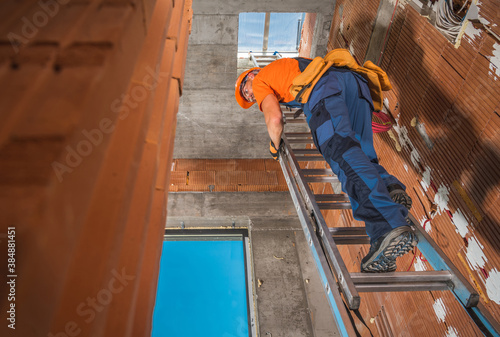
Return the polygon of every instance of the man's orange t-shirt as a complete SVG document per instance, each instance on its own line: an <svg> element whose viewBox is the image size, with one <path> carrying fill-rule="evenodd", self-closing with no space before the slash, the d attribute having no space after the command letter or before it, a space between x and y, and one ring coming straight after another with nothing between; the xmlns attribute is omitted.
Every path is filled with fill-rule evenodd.
<svg viewBox="0 0 500 337"><path fill-rule="evenodd" d="M286 103L294 100L294 96L289 91L291 85L294 78L301 73L298 60L290 58L283 58L275 61L264 67L255 77L252 84L252 90L260 110L262 111L261 106L262 101L270 94L274 94L280 103Z"/></svg>

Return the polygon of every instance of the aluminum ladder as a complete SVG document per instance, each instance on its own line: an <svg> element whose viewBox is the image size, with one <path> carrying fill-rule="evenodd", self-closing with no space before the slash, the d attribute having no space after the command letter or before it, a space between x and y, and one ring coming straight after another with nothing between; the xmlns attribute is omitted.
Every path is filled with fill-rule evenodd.
<svg viewBox="0 0 500 337"><path fill-rule="evenodd" d="M342 295L349 309L354 310L359 308L361 299L359 293L364 292L425 291L434 290L451 290L455 296L483 333L487 336L500 336L500 326L479 300L479 295L414 217L410 213L409 218L419 240L418 247L434 270L430 271L371 273L348 272L337 245L354 244L369 244L369 238L366 234L364 227L343 227L329 228L321 212L322 209L347 209L352 208L346 194L314 194L308 183L319 182L339 182L330 169L301 169L299 165L300 161L322 161L327 165L322 156L315 147L310 132L284 132L284 146L280 154L280 164L301 223L305 236L310 248L328 300L339 330L342 336L351 336L355 334L347 311L342 300ZM283 113L285 123L306 123L304 115L300 115L300 110L286 108L289 112ZM308 149L305 145L311 145Z"/></svg>
<svg viewBox="0 0 500 337"><path fill-rule="evenodd" d="M250 59L253 63L255 67L259 67L262 68L274 61L283 57L281 54L277 52L271 53L273 52L260 52L262 53L249 52L249 57Z"/></svg>

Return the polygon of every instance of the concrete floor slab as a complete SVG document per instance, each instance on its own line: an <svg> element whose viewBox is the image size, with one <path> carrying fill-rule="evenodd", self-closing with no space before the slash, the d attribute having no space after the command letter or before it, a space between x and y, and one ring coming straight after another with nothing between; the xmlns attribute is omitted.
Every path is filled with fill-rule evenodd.
<svg viewBox="0 0 500 337"><path fill-rule="evenodd" d="M298 256L295 246L295 237L293 231L252 231L252 251L255 270L255 278L262 281L262 285L256 289L257 297L257 309L260 334L265 337L268 332L274 337L313 336L311 324Z"/></svg>

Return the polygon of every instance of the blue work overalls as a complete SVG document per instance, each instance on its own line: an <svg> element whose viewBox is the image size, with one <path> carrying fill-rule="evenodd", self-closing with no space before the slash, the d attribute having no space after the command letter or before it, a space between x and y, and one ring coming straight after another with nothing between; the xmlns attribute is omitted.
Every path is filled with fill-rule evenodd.
<svg viewBox="0 0 500 337"><path fill-rule="evenodd" d="M366 231L373 244L382 235L397 227L407 225L405 218L409 215L406 207L391 200L387 188L389 184L398 184L405 187L397 178L389 174L379 163L373 144L372 116L373 104L366 80L358 74L347 69L332 67L318 82L314 88L307 103L302 105L305 114L316 146L330 166L333 172L337 175L343 190L350 198L354 218L365 222Z"/></svg>

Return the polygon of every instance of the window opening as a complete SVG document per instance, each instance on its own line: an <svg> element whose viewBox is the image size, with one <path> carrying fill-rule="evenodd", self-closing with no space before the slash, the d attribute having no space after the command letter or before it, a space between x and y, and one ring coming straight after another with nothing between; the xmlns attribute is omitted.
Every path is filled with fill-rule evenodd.
<svg viewBox="0 0 500 337"><path fill-rule="evenodd" d="M239 18L238 43L238 53L245 53L251 52L258 53L263 53L267 52L272 53L276 52L285 53L297 53L299 47L301 31L305 16L305 13L240 13Z"/></svg>
<svg viewBox="0 0 500 337"><path fill-rule="evenodd" d="M253 287L249 267L249 249L247 230L166 230L163 244L155 307L153 315L153 323L152 336L187 337L195 337L199 336L212 337L228 336L245 337L255 336L255 323L253 305Z"/></svg>

